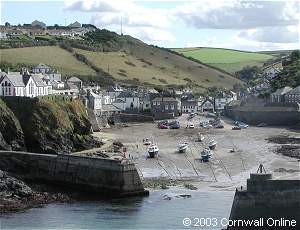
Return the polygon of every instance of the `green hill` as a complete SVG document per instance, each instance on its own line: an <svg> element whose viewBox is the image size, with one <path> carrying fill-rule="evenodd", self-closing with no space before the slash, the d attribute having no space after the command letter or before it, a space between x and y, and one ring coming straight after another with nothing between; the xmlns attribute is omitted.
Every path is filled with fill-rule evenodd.
<svg viewBox="0 0 300 230"><path fill-rule="evenodd" d="M44 63L57 69L65 75L77 75L82 78L97 81L101 83L103 76L128 84L162 86L170 85L185 86L187 85L200 92L206 91L208 87L231 88L237 84L243 84L243 82L225 72L191 60L166 49L150 46L136 39L129 36L121 36L115 33L105 30L98 30L95 32L90 32L82 40L64 40L58 39L55 42L55 37L51 38L51 46L35 46L26 40L26 46L31 45L35 47L1 49L1 62L7 62L16 65L19 63L32 64ZM21 44L14 41L14 46ZM10 46L9 42L6 42L6 47ZM43 40L43 45L48 44Z"/></svg>
<svg viewBox="0 0 300 230"><path fill-rule="evenodd" d="M95 76L95 71L94 71L84 64L75 59L70 53L61 48L57 46L39 46L35 47L16 48L6 49L1 49L1 59L0 57L1 62L5 62L14 64L21 63L32 65L38 64L40 63L44 63L54 68L59 70L62 74L67 75L77 74L80 75L87 75L94 74Z"/></svg>
<svg viewBox="0 0 300 230"><path fill-rule="evenodd" d="M200 61L204 63L221 69L226 71L230 73L234 73L240 70L244 67L249 66L255 66L253 65L261 66L266 61L271 59L275 59L274 52L269 54L268 53L264 53L248 52L235 50L216 48L180 48L176 49L171 49L187 57L191 57Z"/></svg>

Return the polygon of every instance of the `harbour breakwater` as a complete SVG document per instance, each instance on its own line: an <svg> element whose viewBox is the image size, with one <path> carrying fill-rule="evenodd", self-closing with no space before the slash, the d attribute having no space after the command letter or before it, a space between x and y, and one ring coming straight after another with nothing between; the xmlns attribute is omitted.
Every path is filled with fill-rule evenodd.
<svg viewBox="0 0 300 230"><path fill-rule="evenodd" d="M73 188L79 191L86 192L97 197L123 197L143 195L148 195L148 191L144 189L134 164L127 160L120 160L97 158L58 154L59 155L30 153L26 152L4 151L0 151L0 169L8 172L26 181L43 182L68 188Z"/></svg>
<svg viewBox="0 0 300 230"><path fill-rule="evenodd" d="M235 107L227 106L224 111L227 116L233 119L245 122L250 124L254 124L265 123L269 125L295 125L300 123L300 111L299 104L295 104L291 106L276 105L268 106L237 106Z"/></svg>
<svg viewBox="0 0 300 230"><path fill-rule="evenodd" d="M235 195L231 211L230 218L232 226L228 226L228 229L298 229L300 225L300 180L272 180L272 174L259 172L260 173L250 174L250 179L247 180L247 187L243 189L243 187L237 189ZM245 224L248 220L248 225Z"/></svg>

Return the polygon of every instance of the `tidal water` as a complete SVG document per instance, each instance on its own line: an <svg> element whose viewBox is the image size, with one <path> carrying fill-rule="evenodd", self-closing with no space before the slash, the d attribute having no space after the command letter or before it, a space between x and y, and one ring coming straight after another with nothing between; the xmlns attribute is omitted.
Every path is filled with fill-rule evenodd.
<svg viewBox="0 0 300 230"><path fill-rule="evenodd" d="M188 229L183 224L183 218L190 218L192 222L189 229L221 229L220 220L223 218L229 218L234 192L205 192L185 190L160 190L158 191L150 191L150 197L139 198L117 199L108 201L86 202L77 202L69 204L52 204L39 208L35 208L21 212L11 214L7 214L0 216L0 229L20 229L24 230L39 229ZM195 218L216 218L218 222L218 226L199 226L193 227L201 223ZM191 198L174 197L181 194L190 194ZM172 198L166 201L164 194Z"/></svg>

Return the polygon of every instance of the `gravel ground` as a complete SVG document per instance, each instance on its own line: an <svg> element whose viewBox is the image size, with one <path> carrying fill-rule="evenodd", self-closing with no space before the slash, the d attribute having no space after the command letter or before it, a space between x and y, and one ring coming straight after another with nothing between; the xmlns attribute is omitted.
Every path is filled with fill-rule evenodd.
<svg viewBox="0 0 300 230"><path fill-rule="evenodd" d="M199 127L199 122L210 119L203 116L197 116L192 119L196 129L185 129L188 122L186 114L178 118L181 125L181 129L158 129L156 123L139 123L129 124L129 127L113 127L95 135L102 138L121 141L127 149L127 157L134 158L131 160L135 163L141 177L145 181L163 180L176 181L189 181L198 188L209 190L234 190L237 186L244 185L251 172L256 172L259 164L262 163L267 171L273 173L273 178L282 179L300 179L299 160L276 153L276 149L282 145L271 142L265 139L273 136L280 135L294 137L300 137L300 133L283 127L252 127L242 130L231 130L232 126L232 121L224 117L224 129L211 129L207 130ZM212 159L207 164L199 160L200 153L211 138L218 142L216 150L213 152ZM160 150L158 158L154 159L147 158L147 147L143 145L142 138L150 138L153 142L157 144ZM185 154L176 152L176 146L181 142L188 142L190 147ZM199 132L206 136L203 143L195 141ZM229 151L234 148L236 151L232 153Z"/></svg>

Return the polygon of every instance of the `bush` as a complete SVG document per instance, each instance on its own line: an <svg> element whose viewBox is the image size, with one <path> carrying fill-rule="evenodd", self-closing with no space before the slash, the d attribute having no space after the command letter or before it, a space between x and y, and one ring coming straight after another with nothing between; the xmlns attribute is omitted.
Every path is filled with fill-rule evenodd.
<svg viewBox="0 0 300 230"><path fill-rule="evenodd" d="M71 52L75 52L74 51L70 44L63 42L58 45L63 49L68 50L66 51L73 53Z"/></svg>
<svg viewBox="0 0 300 230"><path fill-rule="evenodd" d="M167 81L164 79L158 79L161 83L166 84L167 84Z"/></svg>
<svg viewBox="0 0 300 230"><path fill-rule="evenodd" d="M129 61L125 61L125 65L126 63L127 65L135 67L136 65L133 63Z"/></svg>

